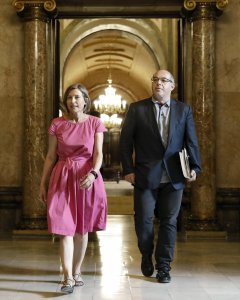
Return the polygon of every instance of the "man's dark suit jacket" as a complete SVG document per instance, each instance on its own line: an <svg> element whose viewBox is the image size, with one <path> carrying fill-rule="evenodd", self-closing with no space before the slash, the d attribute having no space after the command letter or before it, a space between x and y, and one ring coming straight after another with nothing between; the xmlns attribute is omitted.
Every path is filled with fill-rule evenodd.
<svg viewBox="0 0 240 300"><path fill-rule="evenodd" d="M131 173L135 173L135 186L141 189L157 189L161 180L163 165L164 165L173 186L176 190L184 188L185 184L185 179L181 169L179 153L185 146L188 151L191 169L195 170L197 176L201 171L200 162L200 157L197 139L192 112L190 106L182 102L170 99L170 110L169 129L168 142L166 150L162 143L159 130L154 112L154 103L150 100L153 98L148 98L131 104L128 111L121 131L120 144L121 159L123 171L123 175ZM133 152L135 157L133 159Z"/></svg>

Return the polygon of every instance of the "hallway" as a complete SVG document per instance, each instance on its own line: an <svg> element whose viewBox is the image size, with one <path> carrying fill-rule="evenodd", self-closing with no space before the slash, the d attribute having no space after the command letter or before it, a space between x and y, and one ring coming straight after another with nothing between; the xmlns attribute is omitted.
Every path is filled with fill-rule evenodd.
<svg viewBox="0 0 240 300"><path fill-rule="evenodd" d="M0 299L8 300L12 299L16 300L51 299L55 299L112 300L135 300L139 299L156 300L240 300L240 244L238 240L233 242L222 240L195 240L184 241L179 235L175 253L175 260L172 266L172 282L168 284L159 284L154 277L150 278L143 277L140 270L140 256L137 246L133 223L133 216L126 216L109 215L108 220L108 226L106 232L99 232L96 237L91 236L82 270L85 286L75 288L74 293L70 295L63 295L60 291L60 283L61 278L58 255L58 242L51 243L51 239L40 238L32 239L12 239L1 236L0 249Z"/></svg>

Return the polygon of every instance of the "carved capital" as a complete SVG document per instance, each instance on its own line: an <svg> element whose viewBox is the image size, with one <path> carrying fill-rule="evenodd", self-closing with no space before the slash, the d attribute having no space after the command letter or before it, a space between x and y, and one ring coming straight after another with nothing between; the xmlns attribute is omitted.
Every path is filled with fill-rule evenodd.
<svg viewBox="0 0 240 300"><path fill-rule="evenodd" d="M15 8L17 12L20 12L24 10L26 5L26 7L30 6L34 7L39 6L39 5L44 7L45 10L49 12L54 11L56 7L56 3L55 0L13 0L12 4Z"/></svg>
<svg viewBox="0 0 240 300"><path fill-rule="evenodd" d="M47 21L56 15L56 4L55 0L13 0L12 4L13 6L16 10L18 15L26 20L31 20L38 19L43 21Z"/></svg>
<svg viewBox="0 0 240 300"><path fill-rule="evenodd" d="M223 10L227 7L228 3L228 0L217 0L216 2L216 6L219 10Z"/></svg>
<svg viewBox="0 0 240 300"><path fill-rule="evenodd" d="M216 1L210 0L204 0L206 1L200 0L185 0L184 2L183 15L191 21L197 20L200 19L205 19L214 20L223 13L223 10L227 7L228 3L228 0L214 0Z"/></svg>
<svg viewBox="0 0 240 300"><path fill-rule="evenodd" d="M192 0L185 0L184 3L184 8L189 11L191 11L195 9L196 7L196 1Z"/></svg>

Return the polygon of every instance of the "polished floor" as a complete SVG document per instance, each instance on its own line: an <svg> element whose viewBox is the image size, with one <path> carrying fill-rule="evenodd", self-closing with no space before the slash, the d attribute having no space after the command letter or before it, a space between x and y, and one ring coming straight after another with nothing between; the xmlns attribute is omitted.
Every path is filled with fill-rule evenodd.
<svg viewBox="0 0 240 300"><path fill-rule="evenodd" d="M69 295L63 295L60 290L61 275L58 256L58 241L52 243L51 239L35 238L34 239L1 237L0 244L0 299L7 300L12 299L16 300L53 299L112 300L156 300L240 300L240 242L223 240L185 240L179 237L176 247L175 260L171 267L172 282L168 284L159 284L154 277L146 278L142 276L139 265L141 257L137 248L132 216L115 216L109 216L107 230L91 236L82 270L85 286L75 288L74 293Z"/></svg>

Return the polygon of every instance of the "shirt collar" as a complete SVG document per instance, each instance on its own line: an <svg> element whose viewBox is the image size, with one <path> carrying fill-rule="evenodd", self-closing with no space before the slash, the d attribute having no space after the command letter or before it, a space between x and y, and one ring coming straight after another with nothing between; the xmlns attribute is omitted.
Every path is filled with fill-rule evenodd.
<svg viewBox="0 0 240 300"><path fill-rule="evenodd" d="M170 107L170 99L164 104L163 105L163 106L168 107ZM159 104L158 100L157 102L152 96L152 102L155 104Z"/></svg>

